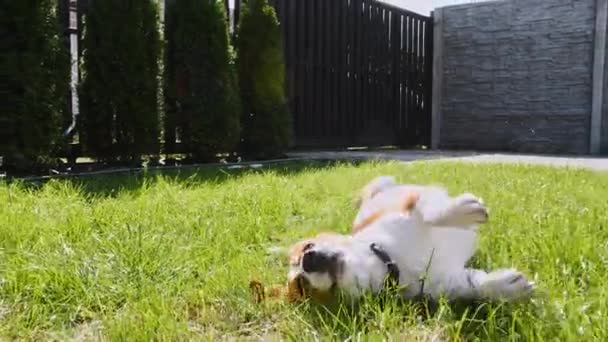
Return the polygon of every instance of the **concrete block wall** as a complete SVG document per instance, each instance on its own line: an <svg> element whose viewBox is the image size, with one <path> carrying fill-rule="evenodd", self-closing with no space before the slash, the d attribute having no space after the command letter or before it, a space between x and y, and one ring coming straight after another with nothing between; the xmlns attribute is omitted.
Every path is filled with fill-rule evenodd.
<svg viewBox="0 0 608 342"><path fill-rule="evenodd" d="M604 88L603 95L603 111L602 116L601 149L601 153L608 156L608 52L605 56L604 73L604 80L603 84ZM606 46L608 49L608 33L606 36Z"/></svg>
<svg viewBox="0 0 608 342"><path fill-rule="evenodd" d="M584 154L589 152L595 18L596 0L503 0L446 7L439 9L441 21L436 26L442 39L435 33L435 53L441 54L439 63L434 63L442 69L435 71L435 81L441 82L434 94L438 99L435 124L439 123L437 144L439 148L487 150L520 152ZM608 126L604 126L604 134L608 135ZM608 117L602 124L608 125Z"/></svg>

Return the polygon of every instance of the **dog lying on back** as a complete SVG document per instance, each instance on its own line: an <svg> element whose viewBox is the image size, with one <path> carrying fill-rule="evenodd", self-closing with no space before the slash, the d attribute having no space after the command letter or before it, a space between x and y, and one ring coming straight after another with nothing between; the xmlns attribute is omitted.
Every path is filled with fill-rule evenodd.
<svg viewBox="0 0 608 342"><path fill-rule="evenodd" d="M377 294L385 289L387 279L398 285L398 293L406 298L427 297L434 299L444 296L450 300L513 300L531 295L535 285L522 273L513 269L500 269L489 272L465 267L477 249L477 228L488 220L488 210L477 197L467 193L451 198L444 188L429 186L397 184L392 177L382 176L373 180L363 188L359 201L359 211L353 223L352 234L322 233L313 238L303 240L292 246L289 252L288 293L290 301L298 301L310 297L322 302L329 300L339 291L355 299L367 293Z"/></svg>

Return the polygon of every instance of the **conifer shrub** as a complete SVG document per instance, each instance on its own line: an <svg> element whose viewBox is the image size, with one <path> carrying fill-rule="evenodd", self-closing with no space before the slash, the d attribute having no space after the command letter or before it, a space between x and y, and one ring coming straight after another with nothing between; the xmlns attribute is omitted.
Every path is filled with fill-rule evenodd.
<svg viewBox="0 0 608 342"><path fill-rule="evenodd" d="M288 108L285 92L285 65L283 55L281 32L274 8L270 6L267 0L248 0L244 7L237 32L236 40L237 54L237 65L242 106L241 122L242 126L241 151L248 156L255 158L272 158L281 156L289 146L291 142L291 114Z"/></svg>
<svg viewBox="0 0 608 342"><path fill-rule="evenodd" d="M158 153L159 147L160 122L158 101L159 77L160 38L157 1L153 0L95 0L89 2L88 10L85 16L83 47L82 81L80 87L80 114L81 124L79 134L85 153L100 160L119 160L125 162L138 162L142 155Z"/></svg>
<svg viewBox="0 0 608 342"><path fill-rule="evenodd" d="M176 135L183 144L183 149L193 161L213 161L218 153L233 152L237 147L240 131L240 103L235 72L232 62L225 11L222 1L212 0L181 0L168 3L165 27L166 46L165 79L165 120L164 118L166 152L172 153Z"/></svg>

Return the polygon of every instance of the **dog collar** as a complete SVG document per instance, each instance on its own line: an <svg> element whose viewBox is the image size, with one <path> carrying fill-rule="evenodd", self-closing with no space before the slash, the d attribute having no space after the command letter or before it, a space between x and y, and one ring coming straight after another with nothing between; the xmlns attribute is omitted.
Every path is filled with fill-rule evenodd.
<svg viewBox="0 0 608 342"><path fill-rule="evenodd" d="M370 244L370 248L375 255L386 265L387 269L387 276L385 282L385 288L389 288L398 286L399 282L400 273L399 269L397 265L383 249L375 243Z"/></svg>

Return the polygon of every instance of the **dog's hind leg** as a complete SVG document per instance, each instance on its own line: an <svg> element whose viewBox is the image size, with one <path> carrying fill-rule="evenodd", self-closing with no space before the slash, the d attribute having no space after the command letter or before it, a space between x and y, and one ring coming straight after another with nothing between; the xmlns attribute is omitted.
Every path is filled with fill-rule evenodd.
<svg viewBox="0 0 608 342"><path fill-rule="evenodd" d="M425 292L435 298L445 294L451 300L488 300L492 301L503 300L508 301L528 297L534 291L535 285L522 273L513 269L506 269L496 270L489 273L482 270L466 268L459 271L440 275L436 278L430 278L426 288Z"/></svg>
<svg viewBox="0 0 608 342"><path fill-rule="evenodd" d="M482 279L478 292L479 299L504 300L511 300L529 296L534 290L535 286L534 282L532 282L522 273L514 269L499 269L487 273L486 277Z"/></svg>

